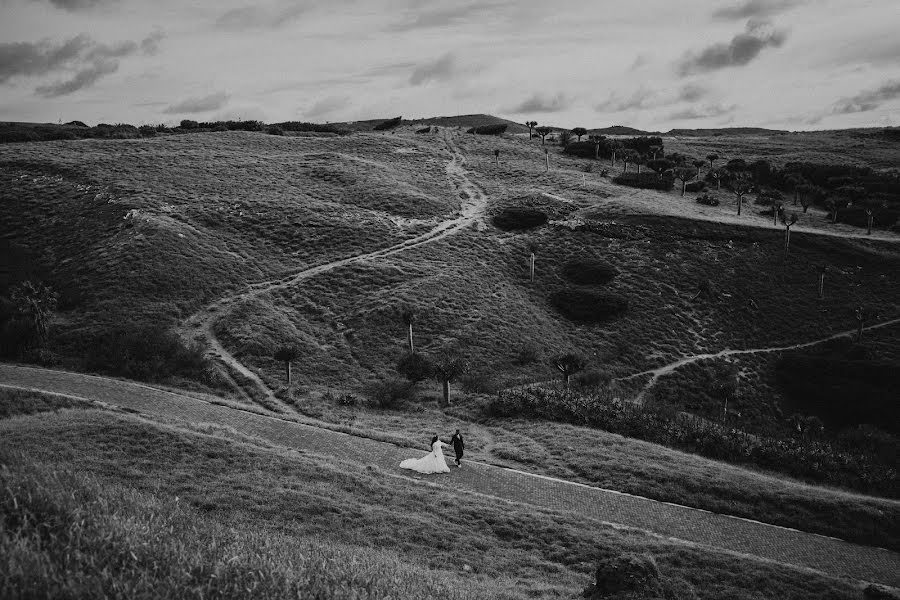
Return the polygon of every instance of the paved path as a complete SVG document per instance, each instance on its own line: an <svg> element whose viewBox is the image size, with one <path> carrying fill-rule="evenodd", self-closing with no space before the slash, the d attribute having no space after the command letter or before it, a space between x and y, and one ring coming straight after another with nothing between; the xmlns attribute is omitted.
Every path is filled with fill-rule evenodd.
<svg viewBox="0 0 900 600"><path fill-rule="evenodd" d="M832 575L900 587L900 553L858 545L831 538L573 483L490 465L469 462L461 469L454 469L450 475L428 476L427 480L432 483L452 485L458 491L471 491L521 503L580 514L604 522L642 529L666 537L816 570ZM402 459L419 456L425 453L395 445L226 407L136 383L86 375L28 367L0 364L0 385L66 394L103 402L151 415L162 415L197 422L217 423L282 446L377 466L387 472L410 475L397 466Z"/></svg>

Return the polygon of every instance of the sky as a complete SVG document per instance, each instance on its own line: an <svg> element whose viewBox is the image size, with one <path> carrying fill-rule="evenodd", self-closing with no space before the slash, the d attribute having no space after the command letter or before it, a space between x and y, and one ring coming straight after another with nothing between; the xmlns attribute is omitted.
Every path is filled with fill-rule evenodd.
<svg viewBox="0 0 900 600"><path fill-rule="evenodd" d="M602 0L260 0L254 3L243 0L0 0L0 121L175 124L182 119L336 122L401 116L408 118L480 113L562 127L624 125L650 130L750 126L795 130L900 126L900 0L644 0L637 2Z"/></svg>

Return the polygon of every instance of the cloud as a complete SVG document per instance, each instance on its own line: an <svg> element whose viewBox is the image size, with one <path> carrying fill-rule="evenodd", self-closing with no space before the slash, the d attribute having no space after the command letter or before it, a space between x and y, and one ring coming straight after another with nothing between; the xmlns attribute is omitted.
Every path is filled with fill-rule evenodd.
<svg viewBox="0 0 900 600"><path fill-rule="evenodd" d="M688 83L681 87L678 93L677 101L695 102L709 95L709 89L702 85L697 83Z"/></svg>
<svg viewBox="0 0 900 600"><path fill-rule="evenodd" d="M330 96L317 101L307 109L303 111L303 115L307 118L314 118L347 108L350 104L349 99L345 97Z"/></svg>
<svg viewBox="0 0 900 600"><path fill-rule="evenodd" d="M156 55L159 51L160 42L165 38L165 34L160 30L156 30L149 35L140 43L141 51L147 55Z"/></svg>
<svg viewBox="0 0 900 600"><path fill-rule="evenodd" d="M731 113L738 107L733 104L729 105L719 104L708 104L700 106L692 106L679 110L673 112L668 115L667 119L672 120L691 120L716 117Z"/></svg>
<svg viewBox="0 0 900 600"><path fill-rule="evenodd" d="M70 79L49 84L38 86L35 90L37 94L47 98L53 98L69 94L94 84L98 80L107 75L116 72L119 66L118 61L105 59L101 59L80 70Z"/></svg>
<svg viewBox="0 0 900 600"><path fill-rule="evenodd" d="M49 0L52 5L58 8L66 10L70 12L75 12L92 9L96 6L103 4L110 4L115 0Z"/></svg>
<svg viewBox="0 0 900 600"><path fill-rule="evenodd" d="M461 71L460 67L456 58L452 53L448 53L435 60L418 66L411 73L409 82L413 85L421 85L433 81L444 81L452 79Z"/></svg>
<svg viewBox="0 0 900 600"><path fill-rule="evenodd" d="M787 33L782 30L773 29L768 22L749 20L745 32L738 34L728 43L716 43L698 52L688 52L681 59L678 69L681 75L688 75L694 73L711 71L725 68L745 65L753 60L767 47L781 47L787 38Z"/></svg>
<svg viewBox="0 0 900 600"><path fill-rule="evenodd" d="M163 33L155 32L140 42L126 41L110 44L99 43L86 34L81 34L66 41L55 43L45 40L36 42L0 43L0 85L15 77L29 77L42 76L65 70L75 70L74 75L68 79L38 86L35 91L46 98L68 94L93 84L103 77L117 71L120 59L142 52L146 55L157 50Z"/></svg>
<svg viewBox="0 0 900 600"><path fill-rule="evenodd" d="M900 80L893 80L885 83L876 89L861 92L854 96L848 98L844 98L835 103L832 109L832 114L847 114L873 111L885 103L900 98Z"/></svg>
<svg viewBox="0 0 900 600"><path fill-rule="evenodd" d="M228 31L240 31L270 29L276 29L296 20L299 16L308 11L310 7L305 3L282 3L282 6L258 6L252 5L230 10L221 15L214 24L217 29Z"/></svg>
<svg viewBox="0 0 900 600"><path fill-rule="evenodd" d="M647 89L643 86L634 92L626 96L624 96L616 92L611 92L606 100L595 105L595 110L599 112L621 112L629 110L642 109L646 109L658 105L658 93Z"/></svg>
<svg viewBox="0 0 900 600"><path fill-rule="evenodd" d="M399 32L407 32L421 29L445 27L471 21L474 16L490 11L494 8L486 3L482 3L448 8L442 8L421 12L388 27L386 31Z"/></svg>
<svg viewBox="0 0 900 600"><path fill-rule="evenodd" d="M713 18L719 20L741 20L749 18L754 18L759 19L769 17L787 10L803 3L802 0L747 0L734 6L721 8L713 12Z"/></svg>
<svg viewBox="0 0 900 600"><path fill-rule="evenodd" d="M536 93L519 104L502 110L504 112L516 114L533 113L545 113L558 112L564 110L570 106L571 100L563 94L557 94L552 96L543 94Z"/></svg>
<svg viewBox="0 0 900 600"><path fill-rule="evenodd" d="M166 114L177 114L206 112L221 109L228 101L230 97L227 93L222 92L218 92L206 96L189 98L166 107L162 112Z"/></svg>

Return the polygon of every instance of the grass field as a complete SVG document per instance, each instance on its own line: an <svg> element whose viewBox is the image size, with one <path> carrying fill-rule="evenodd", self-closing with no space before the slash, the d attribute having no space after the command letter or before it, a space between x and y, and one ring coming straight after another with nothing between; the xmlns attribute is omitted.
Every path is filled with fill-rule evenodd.
<svg viewBox="0 0 900 600"><path fill-rule="evenodd" d="M626 552L651 555L666 576L697 592L699 598L854 598L860 592L846 583L808 572L659 540L636 531L619 530L569 516L431 488L352 464L260 446L251 439L237 440L211 426L152 422L139 417L94 410L64 410L54 415L12 417L0 423L5 443L0 453L4 489L2 543L7 549L0 590L30 589L52 595L126 590L137 595L153 590L156 597L206 597L220 593L273 598L285 593L319 593L329 597L437 597L465 598L572 597L589 583L594 561ZM47 535L55 536L56 544L44 544Z"/></svg>
<svg viewBox="0 0 900 600"><path fill-rule="evenodd" d="M550 146L550 172L539 140L518 134L498 138L450 133L466 159L467 176L489 196L486 214L455 235L381 259L354 263L211 313L216 338L275 390L283 386L283 366L271 357L276 346L295 343L302 357L294 363L296 411L414 441L464 424L470 430L474 453L486 460L657 498L853 539L871 540L895 548L900 538L895 504L810 487L590 430L516 420L482 421L478 407L483 398L452 386L460 404L437 409L434 393L394 411L338 405L326 391L362 396L373 381L392 376L406 345L400 305L414 307L416 349L429 355L454 347L466 354L474 374L496 385L558 377L548 358L573 349L586 355L590 368L616 378L658 367L687 356L733 348L764 348L814 340L856 327L853 310L858 304L879 307L877 322L900 316L900 235L883 230L868 238L857 228L829 223L823 210L813 207L795 228L788 257L782 256L783 231L748 200L740 218L725 192L720 207L698 206L692 196L620 187L599 173L622 168L569 157ZM424 232L456 213L463 199L447 180L449 152L441 134L417 134L406 124L395 133L286 137L244 132L204 133L130 140L90 140L0 145L0 225L12 282L27 278L44 279L62 294L49 343L52 364L79 369L103 332L138 322L173 328L218 298L242 293L252 284L284 278L310 266L386 247ZM666 139L667 150L753 159L867 163L881 169L897 159L896 147L870 137L845 160L847 134L795 134L762 139L752 136ZM620 274L599 289L627 297L628 312L601 324L574 323L560 314L551 301L553 294L577 287L562 276L566 263L587 258L610 262ZM774 354L740 356L731 361L742 373L738 425L750 431L788 431L787 417L796 409L776 382ZM720 413L707 364L697 363L663 376L646 397L714 420ZM506 207L524 205L547 212L551 224L524 233L501 232L489 219ZM897 362L897 328L885 328L866 336L865 346L880 359ZM175 379L167 383L229 395L228 381ZM528 246L537 243L535 282L528 282ZM817 293L818 269L829 265L824 300ZM704 279L719 293L694 299ZM523 351L535 349L537 360L522 362ZM621 385L618 393L634 396L638 389Z"/></svg>

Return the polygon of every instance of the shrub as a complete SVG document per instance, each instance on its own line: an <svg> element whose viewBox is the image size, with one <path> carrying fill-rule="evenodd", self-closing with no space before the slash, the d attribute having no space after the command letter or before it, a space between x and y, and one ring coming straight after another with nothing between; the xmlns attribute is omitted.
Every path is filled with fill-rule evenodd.
<svg viewBox="0 0 900 600"><path fill-rule="evenodd" d="M617 276L618 272L614 267L603 261L595 259L579 259L567 262L563 268L563 274L566 278L574 283L584 285L599 285L606 284Z"/></svg>
<svg viewBox="0 0 900 600"><path fill-rule="evenodd" d="M139 128L139 132L142 137L152 137L156 135L157 131L156 127L149 125L141 125Z"/></svg>
<svg viewBox="0 0 900 600"><path fill-rule="evenodd" d="M425 380L431 377L433 373L433 365L426 357L418 353L406 353L398 362L396 366L396 370L409 381L413 383L417 383Z"/></svg>
<svg viewBox="0 0 900 600"><path fill-rule="evenodd" d="M580 388L594 388L608 385L611 380L611 376L608 372L593 368L576 374L573 378L575 385Z"/></svg>
<svg viewBox="0 0 900 600"><path fill-rule="evenodd" d="M334 125L328 124L321 124L305 122L289 121L273 124L281 127L284 131L305 132L331 133L343 135L349 133L347 130L340 129Z"/></svg>
<svg viewBox="0 0 900 600"><path fill-rule="evenodd" d="M276 125L271 125L266 128L266 133L271 135L284 136L286 132L280 126Z"/></svg>
<svg viewBox="0 0 900 600"><path fill-rule="evenodd" d="M159 381L178 376L205 381L210 371L203 347L198 344L189 346L174 332L154 324L126 324L107 331L91 339L85 351L85 366L87 370L97 371L145 381Z"/></svg>
<svg viewBox="0 0 900 600"><path fill-rule="evenodd" d="M474 394L494 394L498 392L500 387L496 380L490 374L484 373L466 373L458 379L460 387L465 393Z"/></svg>
<svg viewBox="0 0 900 600"><path fill-rule="evenodd" d="M374 127L374 131L384 131L393 129L401 125L402 120L402 116L399 116L392 119L387 120L380 123Z"/></svg>
<svg viewBox="0 0 900 600"><path fill-rule="evenodd" d="M526 365L534 363L541 359L541 351L538 345L529 342L522 347L516 357L516 362L521 365Z"/></svg>
<svg viewBox="0 0 900 600"><path fill-rule="evenodd" d="M558 133L558 143L561 147L565 148L572 143L573 135L570 131L565 130Z"/></svg>
<svg viewBox="0 0 900 600"><path fill-rule="evenodd" d="M496 124L492 124L479 126L470 128L466 133L484 135L501 135L507 130L508 126L507 124L498 123Z"/></svg>
<svg viewBox="0 0 900 600"><path fill-rule="evenodd" d="M404 403L415 399L415 390L412 382L397 378L390 378L375 382L367 386L365 394L374 407L384 409L393 409L399 407Z"/></svg>
<svg viewBox="0 0 900 600"><path fill-rule="evenodd" d="M635 598L652 599L675 598L682 600L695 600L697 596L693 588L683 579L666 577L661 574L652 556L648 554L625 553L621 555L601 560L595 572L595 583L585 589L582 595L590 600L612 598Z"/></svg>
<svg viewBox="0 0 900 600"><path fill-rule="evenodd" d="M574 321L590 323L597 323L606 321L628 310L628 302L627 298L619 294L607 292L599 292L577 289L564 289L551 295L550 301L564 316Z"/></svg>
<svg viewBox="0 0 900 600"><path fill-rule="evenodd" d="M704 191L707 187L705 182L701 181L693 181L685 185L685 192L695 193Z"/></svg>
<svg viewBox="0 0 900 600"><path fill-rule="evenodd" d="M720 202L717 197L709 194L704 194L696 198L697 203L709 206L719 206Z"/></svg>
<svg viewBox="0 0 900 600"><path fill-rule="evenodd" d="M536 209L524 207L511 207L505 209L498 215L493 218L494 225L500 229L506 231L527 229L539 226L545 224L548 220L547 215L541 211Z"/></svg>
<svg viewBox="0 0 900 600"><path fill-rule="evenodd" d="M198 123L197 121L185 119L180 122L180 128L187 130L198 129Z"/></svg>
<svg viewBox="0 0 900 600"><path fill-rule="evenodd" d="M621 185L643 189L654 189L664 191L672 190L674 186L674 180L671 175L666 174L661 177L654 173L649 173L643 172L639 174L634 172L627 172L618 175L612 179L614 183Z"/></svg>
<svg viewBox="0 0 900 600"><path fill-rule="evenodd" d="M567 145L564 150L564 153L574 156L585 158L594 159L596 156L596 147L593 141L583 141L581 142L574 142ZM603 154L603 147L601 144L601 157Z"/></svg>
<svg viewBox="0 0 900 600"><path fill-rule="evenodd" d="M862 228L867 228L867 215L864 207L860 206L849 206L840 210L838 222ZM897 221L900 216L900 209L881 209L874 212L873 228L884 229L890 229Z"/></svg>
<svg viewBox="0 0 900 600"><path fill-rule="evenodd" d="M88 125L81 121L77 120L75 120L65 123L66 126L74 126L79 127L86 128L89 126Z"/></svg>
<svg viewBox="0 0 900 600"><path fill-rule="evenodd" d="M431 129L430 125L427 127L421 128L417 130L416 129L416 134L423 134L430 133Z"/></svg>

